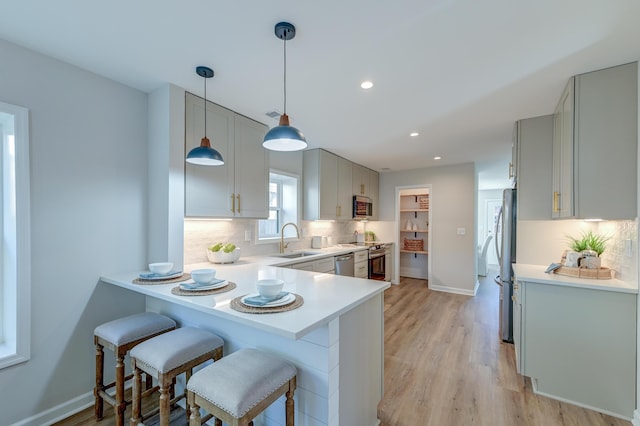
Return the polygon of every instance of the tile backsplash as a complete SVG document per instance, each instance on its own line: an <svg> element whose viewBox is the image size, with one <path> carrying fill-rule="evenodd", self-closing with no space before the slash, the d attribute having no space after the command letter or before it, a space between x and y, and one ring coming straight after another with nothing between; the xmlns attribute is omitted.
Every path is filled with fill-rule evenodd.
<svg viewBox="0 0 640 426"><path fill-rule="evenodd" d="M638 223L637 219L633 220L591 222L572 220L525 221L518 221L516 254L517 262L544 265L548 265L553 262L559 262L563 251L567 249L567 235L578 237L583 232L590 230L596 233L611 237L607 243L606 249L602 255L602 265L615 270L615 277L627 281L637 283L638 250L637 252Z"/></svg>
<svg viewBox="0 0 640 426"><path fill-rule="evenodd" d="M195 220L187 219L184 223L184 261L185 265L196 263L207 262L206 250L208 246L220 241L231 242L240 248L242 256L264 255L279 252L279 240L270 243L256 242L257 220L249 219L217 220ZM311 248L311 237L317 235L329 237L329 245L355 241L355 231L364 232L366 224L354 221L342 222L315 221L301 221L300 228L301 238L297 241L290 242L286 251ZM245 241L245 233L248 233L250 241Z"/></svg>

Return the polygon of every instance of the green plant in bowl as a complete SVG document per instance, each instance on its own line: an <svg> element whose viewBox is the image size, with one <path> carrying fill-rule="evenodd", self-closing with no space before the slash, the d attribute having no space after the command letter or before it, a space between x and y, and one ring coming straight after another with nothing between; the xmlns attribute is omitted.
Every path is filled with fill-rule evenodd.
<svg viewBox="0 0 640 426"><path fill-rule="evenodd" d="M591 250L596 252L599 257L605 250L607 241L612 237L593 233L590 229L589 231L583 232L580 238L576 238L571 236L567 236L570 249L577 252L581 252L587 250Z"/></svg>

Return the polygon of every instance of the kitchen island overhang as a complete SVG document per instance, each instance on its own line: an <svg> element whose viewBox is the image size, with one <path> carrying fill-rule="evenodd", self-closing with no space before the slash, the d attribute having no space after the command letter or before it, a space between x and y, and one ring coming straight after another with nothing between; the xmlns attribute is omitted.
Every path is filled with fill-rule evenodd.
<svg viewBox="0 0 640 426"><path fill-rule="evenodd" d="M138 273L124 273L101 277L103 283L116 286L146 295L146 310L168 314L181 325L194 325L213 331L225 340L225 353L230 353L244 347L256 347L279 355L293 362L299 370L299 389L296 393L296 419L310 424L343 425L353 424L370 425L377 424L377 405L383 394L383 324L384 291L390 284L385 282L325 274L273 266L262 259L249 259L232 265L215 265L218 277L236 283L236 288L229 292L206 296L176 296L170 291L179 284L132 284ZM303 296L304 305L288 312L264 314L252 314L239 312L231 308L231 300L242 295L255 292L255 281L267 278L277 278L285 281L284 290ZM263 425L280 424L280 400L263 414ZM184 271L213 266L207 263L188 266Z"/></svg>

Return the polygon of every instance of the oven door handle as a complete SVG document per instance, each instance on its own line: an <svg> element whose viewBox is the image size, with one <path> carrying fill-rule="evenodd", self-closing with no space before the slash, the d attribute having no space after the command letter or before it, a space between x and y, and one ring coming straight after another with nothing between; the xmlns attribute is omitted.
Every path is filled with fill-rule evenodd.
<svg viewBox="0 0 640 426"><path fill-rule="evenodd" d="M382 254L370 254L369 257L370 260L373 259L385 256L385 253L380 253Z"/></svg>

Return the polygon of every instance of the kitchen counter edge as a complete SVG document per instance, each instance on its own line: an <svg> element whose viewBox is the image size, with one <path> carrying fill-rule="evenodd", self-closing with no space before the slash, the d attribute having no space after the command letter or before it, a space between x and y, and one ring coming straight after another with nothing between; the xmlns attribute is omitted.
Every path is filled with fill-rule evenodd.
<svg viewBox="0 0 640 426"><path fill-rule="evenodd" d="M638 288L637 283L616 279L598 279L580 278L561 275L550 273L545 273L547 266L541 265L523 264L515 263L513 266L514 274L517 280L526 282L528 281L547 284L598 290L638 294Z"/></svg>

